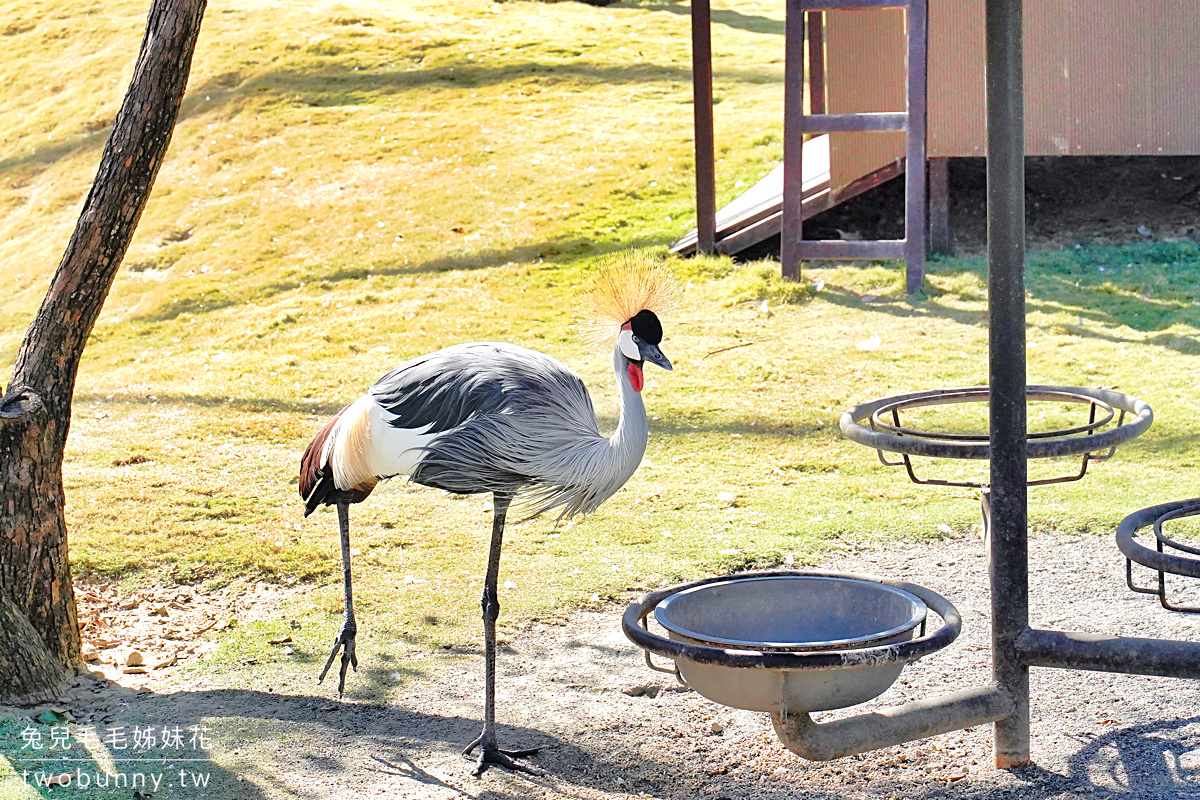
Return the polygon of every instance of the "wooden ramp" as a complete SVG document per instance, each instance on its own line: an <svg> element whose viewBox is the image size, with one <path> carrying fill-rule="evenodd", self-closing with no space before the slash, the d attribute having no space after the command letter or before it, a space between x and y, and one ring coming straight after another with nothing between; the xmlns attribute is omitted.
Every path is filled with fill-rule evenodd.
<svg viewBox="0 0 1200 800"><path fill-rule="evenodd" d="M783 168L781 163L774 170L743 194L716 213L716 249L719 254L735 255L748 248L782 232L782 215ZM830 168L829 135L820 135L807 140L803 146L803 218L806 219L903 173L903 161L895 162L864 176L837 192L830 190ZM696 252L697 232L693 229L672 245L671 251L681 255L691 255Z"/></svg>

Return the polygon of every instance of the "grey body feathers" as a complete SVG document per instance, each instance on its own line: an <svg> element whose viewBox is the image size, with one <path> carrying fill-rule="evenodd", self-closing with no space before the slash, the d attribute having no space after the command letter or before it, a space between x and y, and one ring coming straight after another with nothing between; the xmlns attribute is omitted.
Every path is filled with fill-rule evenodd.
<svg viewBox="0 0 1200 800"><path fill-rule="evenodd" d="M559 362L541 353L503 343L471 343L453 346L405 363L384 377L369 390L390 426L441 434L428 445L409 477L415 482L457 493L499 492L516 495L516 512L526 518L557 510L560 518L593 511L628 480L644 456L648 430L642 396L630 386L621 355L614 350L614 366L621 395L621 419L612 438L600 435L591 401L580 377Z"/></svg>

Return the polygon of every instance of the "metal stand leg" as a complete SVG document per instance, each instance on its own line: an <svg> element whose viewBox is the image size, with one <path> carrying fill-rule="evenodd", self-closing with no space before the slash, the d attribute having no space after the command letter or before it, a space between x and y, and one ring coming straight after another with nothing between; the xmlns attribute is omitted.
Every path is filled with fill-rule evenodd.
<svg viewBox="0 0 1200 800"><path fill-rule="evenodd" d="M693 98L696 159L695 163L697 194L697 253L711 254L716 252L716 212L711 39L711 14L708 0L697 0L691 4L691 21L693 52Z"/></svg>
<svg viewBox="0 0 1200 800"><path fill-rule="evenodd" d="M994 756L997 768L1017 767L1030 762L1028 668L1018 648L1018 640L1028 629L1027 465L1024 252L1024 138L1022 84L1022 0L986 0L988 157L988 260L990 376L990 480L992 516L989 533L993 662L993 676L999 688L1015 701L1016 711L995 724Z"/></svg>

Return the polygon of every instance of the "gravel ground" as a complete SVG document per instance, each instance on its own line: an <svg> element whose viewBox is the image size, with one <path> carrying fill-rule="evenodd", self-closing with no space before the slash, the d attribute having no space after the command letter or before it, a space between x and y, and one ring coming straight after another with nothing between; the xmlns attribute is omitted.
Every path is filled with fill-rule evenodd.
<svg viewBox="0 0 1200 800"><path fill-rule="evenodd" d="M477 780L457 751L477 733L482 694L480 661L474 657L450 665L429 682L415 683L392 706L333 702L324 694L289 695L240 687L188 687L188 691L153 693L113 685L82 687L69 705L77 718L111 726L170 719L182 725L198 719L212 726L217 746L211 753L209 798L343 797L454 798L724 798L736 800L755 798L1200 798L1200 692L1195 682L1038 669L1032 671L1034 767L1002 773L992 769L990 725L826 764L805 763L776 740L766 715L720 707L646 669L640 653L619 632L620 607L578 614L567 624L510 631L501 653L498 708L503 747L542 747L530 763L544 772L538 777L493 770ZM1161 610L1154 598L1134 595L1124 587L1124 563L1110 537L1045 535L1031 539L1032 622L1040 627L1197 640L1200 619ZM986 568L982 541L960 540L843 555L822 566L899 577L929 586L947 596L964 615L963 636L949 648L907 668L895 686L868 707L882 706L986 682L989 673ZM154 797L193 796L163 787Z"/></svg>

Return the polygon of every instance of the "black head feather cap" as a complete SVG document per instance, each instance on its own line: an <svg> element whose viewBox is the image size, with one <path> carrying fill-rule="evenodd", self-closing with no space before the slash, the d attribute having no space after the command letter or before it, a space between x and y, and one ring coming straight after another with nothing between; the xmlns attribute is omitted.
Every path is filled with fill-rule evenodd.
<svg viewBox="0 0 1200 800"><path fill-rule="evenodd" d="M644 342L657 346L663 339L663 330L660 320L654 312L648 309L643 309L627 321L634 335Z"/></svg>

